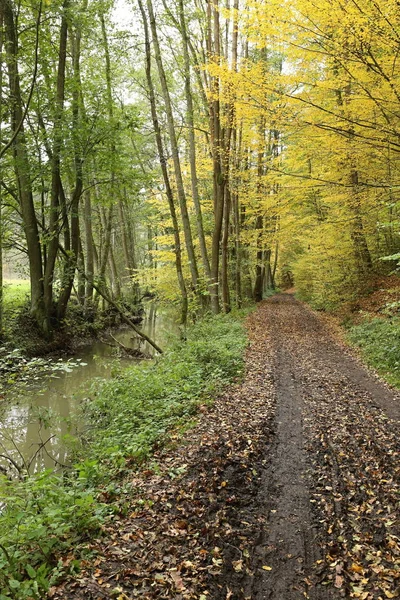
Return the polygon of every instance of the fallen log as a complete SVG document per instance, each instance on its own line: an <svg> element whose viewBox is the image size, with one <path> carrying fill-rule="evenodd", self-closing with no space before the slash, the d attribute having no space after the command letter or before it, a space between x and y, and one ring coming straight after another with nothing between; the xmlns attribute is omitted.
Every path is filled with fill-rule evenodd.
<svg viewBox="0 0 400 600"><path fill-rule="evenodd" d="M140 350L133 348L131 348L125 345L119 340L116 338L109 332L110 337L114 340L118 347L119 347L130 356L132 356L145 359L150 358L150 356Z"/></svg>
<svg viewBox="0 0 400 600"><path fill-rule="evenodd" d="M157 345L155 341L150 338L147 334L138 329L131 319L126 315L124 311L113 299L109 297L107 293L102 290L93 280L89 278L85 272L76 265L76 269L93 287L97 292L109 305L113 306L120 316L123 321L132 329L137 333L137 335L149 343L158 353L162 354L163 350ZM59 243L59 248L62 253L66 256L68 256L64 248Z"/></svg>

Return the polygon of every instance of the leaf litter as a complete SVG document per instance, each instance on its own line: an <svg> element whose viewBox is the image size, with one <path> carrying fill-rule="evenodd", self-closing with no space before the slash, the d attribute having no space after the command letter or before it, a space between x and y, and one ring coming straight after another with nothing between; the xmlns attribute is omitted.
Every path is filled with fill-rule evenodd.
<svg viewBox="0 0 400 600"><path fill-rule="evenodd" d="M57 600L159 598L214 600L316 598L360 598L364 600L381 600L399 597L400 539L399 514L399 423L380 408L387 405L388 396L397 408L400 396L377 381L373 398L367 384L373 376L366 372L331 335L318 317L290 296L278 295L262 304L246 321L251 343L246 355L246 372L243 382L232 386L210 406L202 406L197 425L183 434L173 430L168 448L156 450L152 462L132 474L129 480L131 495L128 511L116 515L105 528L104 535L89 544L95 558L83 562L78 576L51 590L49 595ZM290 541L283 524L281 545L269 542L281 512L280 501L291 481L271 484L279 460L291 461L292 457L281 458L277 436L280 360L289 361L295 382L293 401L298 401L301 412L301 451L304 455L304 471L300 476L308 504L307 517L314 536L306 540L299 555L283 554ZM296 562L297 566L284 595L278 593L280 579L284 578Z"/></svg>

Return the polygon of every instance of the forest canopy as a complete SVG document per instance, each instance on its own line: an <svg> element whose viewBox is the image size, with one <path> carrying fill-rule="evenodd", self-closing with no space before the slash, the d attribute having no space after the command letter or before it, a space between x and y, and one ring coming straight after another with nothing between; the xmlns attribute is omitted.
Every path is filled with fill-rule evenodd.
<svg viewBox="0 0 400 600"><path fill-rule="evenodd" d="M118 4L101 0L64 1L0 0L0 153L1 249L18 251L27 265L31 284L30 313L41 333L49 337L62 326L72 303L88 318L110 301L133 310L147 294L179 305L183 322L198 310L227 311L249 299L261 300L271 288L296 286L301 297L325 309L357 297L375 276L395 271L399 257L399 102L400 98L399 13L396 1L366 0L355 2L292 0L175 1L141 0Z"/></svg>

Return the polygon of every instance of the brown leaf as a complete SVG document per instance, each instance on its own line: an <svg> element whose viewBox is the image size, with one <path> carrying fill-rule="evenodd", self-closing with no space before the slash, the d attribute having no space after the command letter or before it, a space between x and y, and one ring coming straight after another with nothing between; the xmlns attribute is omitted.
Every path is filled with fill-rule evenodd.
<svg viewBox="0 0 400 600"><path fill-rule="evenodd" d="M385 595L386 597L391 599L393 598L397 598L399 596L400 590L398 590L393 593L387 590L385 590Z"/></svg>
<svg viewBox="0 0 400 600"><path fill-rule="evenodd" d="M355 563L352 563L352 564L349 570L356 573L363 573L363 569L364 570L362 566Z"/></svg>
<svg viewBox="0 0 400 600"><path fill-rule="evenodd" d="M184 591L185 587L179 573L175 570L171 570L169 573L174 583L176 589L180 592Z"/></svg>
<svg viewBox="0 0 400 600"><path fill-rule="evenodd" d="M241 572L243 569L243 560L239 560L235 561L232 561L232 565L236 573L237 572Z"/></svg>
<svg viewBox="0 0 400 600"><path fill-rule="evenodd" d="M343 577L339 575L336 575L335 580L335 584L334 584L336 588L341 588L343 584Z"/></svg>

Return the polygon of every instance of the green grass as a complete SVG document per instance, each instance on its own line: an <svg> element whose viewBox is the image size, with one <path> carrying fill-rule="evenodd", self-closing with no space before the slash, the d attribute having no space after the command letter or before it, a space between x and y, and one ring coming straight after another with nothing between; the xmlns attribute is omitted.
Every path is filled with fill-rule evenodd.
<svg viewBox="0 0 400 600"><path fill-rule="evenodd" d="M12 327L24 306L26 305L30 297L30 284L29 280L5 279L3 287L3 327L6 335L11 333Z"/></svg>
<svg viewBox="0 0 400 600"><path fill-rule="evenodd" d="M364 358L368 364L374 368L391 384L400 387L400 317L388 319L375 319L353 327L349 330L348 335L349 340L360 348Z"/></svg>
<svg viewBox="0 0 400 600"><path fill-rule="evenodd" d="M30 284L29 280L5 279L3 286L3 295L4 309L9 310L16 306L22 307L26 302L29 298L30 294Z"/></svg>
<svg viewBox="0 0 400 600"><path fill-rule="evenodd" d="M128 461L145 458L150 454L153 444L162 438L170 428L193 414L199 402L214 395L225 385L241 374L243 365L243 354L247 341L241 322L231 315L221 315L203 320L189 329L186 343L177 343L156 361L133 366L116 378L96 386L94 399L88 407L91 420L97 424L92 445L92 455L95 460L106 463L108 471L111 467L123 466Z"/></svg>
<svg viewBox="0 0 400 600"><path fill-rule="evenodd" d="M75 467L58 476L49 471L28 478L24 481L13 482L0 475L0 503L4 503L0 512L0 600L11 598L23 600L44 598L50 586L65 573L61 558L72 552L77 559L85 552L85 539L99 534L102 523L115 512L127 511L135 491L122 478L129 470L151 456L153 448L169 440L169 431L179 428L183 432L191 425L198 405L212 400L219 391L242 374L244 365L243 358L247 340L242 323L243 315L223 315L205 319L188 329L187 341L177 343L155 361L141 363L123 371L117 370L113 379L94 383L85 411L86 436L81 447L77 450ZM78 560L72 560L68 569L79 569ZM106 505L100 500L106 497L110 503Z"/></svg>

